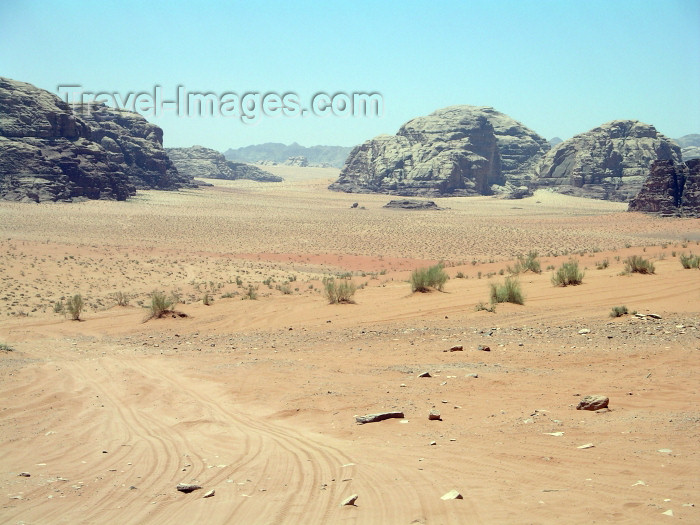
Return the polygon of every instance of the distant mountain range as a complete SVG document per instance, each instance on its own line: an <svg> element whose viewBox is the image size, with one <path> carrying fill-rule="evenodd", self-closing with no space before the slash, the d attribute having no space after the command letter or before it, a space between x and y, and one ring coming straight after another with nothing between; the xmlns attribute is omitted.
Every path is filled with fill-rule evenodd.
<svg viewBox="0 0 700 525"><path fill-rule="evenodd" d="M681 148L683 160L689 160L695 158L700 158L700 134L689 134L674 140Z"/></svg>
<svg viewBox="0 0 700 525"><path fill-rule="evenodd" d="M309 166L318 166L342 168L352 148L339 146L324 146L320 145L309 147L302 146L295 142L289 145L278 143L267 143L243 147L235 149L230 148L224 152L225 158L230 161L253 163L272 163L283 164L291 157L305 157Z"/></svg>

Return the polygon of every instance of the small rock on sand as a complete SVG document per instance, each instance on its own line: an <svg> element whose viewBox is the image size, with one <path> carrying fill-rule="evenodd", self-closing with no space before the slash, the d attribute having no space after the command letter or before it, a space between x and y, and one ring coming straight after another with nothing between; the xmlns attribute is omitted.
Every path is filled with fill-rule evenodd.
<svg viewBox="0 0 700 525"><path fill-rule="evenodd" d="M341 502L340 506L355 506L355 503L358 498L358 494L353 494Z"/></svg>
<svg viewBox="0 0 700 525"><path fill-rule="evenodd" d="M215 490L213 489L208 491L203 495L203 498L209 498L214 496L215 494Z"/></svg>
<svg viewBox="0 0 700 525"><path fill-rule="evenodd" d="M181 483L177 485L176 489L181 492L185 493L189 493L202 488L201 486L195 484L191 484Z"/></svg>
<svg viewBox="0 0 700 525"><path fill-rule="evenodd" d="M418 375L419 378L427 378L432 377L430 373L426 371Z"/></svg>
<svg viewBox="0 0 700 525"><path fill-rule="evenodd" d="M20 475L18 476L23 477L31 477L31 474L27 472L22 472L18 474Z"/></svg>
<svg viewBox="0 0 700 525"><path fill-rule="evenodd" d="M600 395L589 395L582 398L576 408L578 410L585 410L594 411L602 409L608 407L609 399L608 397Z"/></svg>
<svg viewBox="0 0 700 525"><path fill-rule="evenodd" d="M443 500L448 500L463 499L463 496L456 490L452 490L445 494L440 498Z"/></svg>
<svg viewBox="0 0 700 525"><path fill-rule="evenodd" d="M479 345L478 348L479 351L483 351L490 352L491 350L489 346L483 345Z"/></svg>
<svg viewBox="0 0 700 525"><path fill-rule="evenodd" d="M455 345L457 346L453 346L449 349L444 351L445 352L452 352L463 351L463 346L461 345Z"/></svg>
<svg viewBox="0 0 700 525"><path fill-rule="evenodd" d="M370 414L363 416L355 416L356 422L360 424L364 424L368 423L381 421L392 418L404 419L404 412L386 412L384 413Z"/></svg>
<svg viewBox="0 0 700 525"><path fill-rule="evenodd" d="M431 409L433 410L430 410L428 417L429 420L441 420L441 416L439 411L435 409Z"/></svg>

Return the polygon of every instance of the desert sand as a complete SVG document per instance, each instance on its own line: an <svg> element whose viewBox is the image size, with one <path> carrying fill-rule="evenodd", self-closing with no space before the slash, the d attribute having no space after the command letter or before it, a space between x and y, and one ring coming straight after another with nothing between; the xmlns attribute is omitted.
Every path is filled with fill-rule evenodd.
<svg viewBox="0 0 700 525"><path fill-rule="evenodd" d="M700 523L700 271L682 269L679 254L700 253L700 219L664 219L626 212L625 204L580 199L543 192L516 202L490 197L435 199L444 211L383 210L389 196L333 193L325 188L338 171L314 168L265 167L287 179L283 184L209 180L215 186L179 192L141 192L131 201L33 205L0 202L0 345L0 445L1 523L252 524L673 523ZM495 313L475 310L476 303L489 301L489 282L502 281L517 254L536 249L544 272L520 274L526 304L499 304ZM411 270L441 261L451 277L442 292L412 294L408 282ZM322 278L350 274L358 287L354 304L328 304L322 293ZM155 290L179 295L177 310L188 316L148 320L149 296ZM573 258L586 270L583 285L562 288L551 285L552 268ZM87 304L79 322L53 312L55 304L79 292ZM628 255L640 255L655 262L655 275L620 275ZM609 412L575 410L588 393L609 396ZM405 418L358 425L354 416L400 410ZM641 314L610 318L610 309L620 304ZM196 483L203 488L187 494L176 490L177 483ZM129 295L127 307L114 304L117 291ZM343 499L356 494L356 505L340 506ZM442 421L428 420L430 410L439 410ZM456 489L464 499L440 499ZM258 299L245 299L251 286Z"/></svg>

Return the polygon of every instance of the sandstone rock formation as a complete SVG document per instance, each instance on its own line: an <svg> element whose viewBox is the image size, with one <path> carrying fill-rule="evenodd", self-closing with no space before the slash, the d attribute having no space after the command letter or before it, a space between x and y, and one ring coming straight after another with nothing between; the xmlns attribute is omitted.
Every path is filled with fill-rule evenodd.
<svg viewBox="0 0 700 525"><path fill-rule="evenodd" d="M199 146L194 146L187 148L167 148L167 153L179 172L192 177L203 178L224 179L228 180L247 179L263 182L281 182L283 178L272 174L257 167L248 164L231 162L226 160L224 155L212 149Z"/></svg>
<svg viewBox="0 0 700 525"><path fill-rule="evenodd" d="M396 209L419 210L441 210L434 201L428 201L412 199L400 199L398 200L392 200L383 206L383 208Z"/></svg>
<svg viewBox="0 0 700 525"><path fill-rule="evenodd" d="M656 130L653 126L632 120L611 121L587 132L576 136L552 148L542 159L534 172L537 178L535 182L538 187L549 187L563 193L580 196L619 201L626 201L638 193L648 173L652 162L656 160L669 160L680 163L681 157L680 149L676 144Z"/></svg>
<svg viewBox="0 0 700 525"><path fill-rule="evenodd" d="M507 180L520 187L539 158L550 148L546 140L513 119L488 107L454 106L436 111L428 116L414 119L403 125L395 136L382 135L353 148L337 181L329 189L348 192L383 193L410 196L418 195L431 196L491 194L491 185L503 185Z"/></svg>
<svg viewBox="0 0 700 525"><path fill-rule="evenodd" d="M80 111L74 113L73 108L51 93L27 83L0 77L0 197L9 200L34 202L49 201L69 201L82 198L123 200L135 193L136 188L174 189L193 183L179 175L162 148L162 130L136 114L93 105L91 113Z"/></svg>
<svg viewBox="0 0 700 525"><path fill-rule="evenodd" d="M700 217L700 159L692 159L685 163L677 163L667 160L654 161L648 176L640 192L630 201L628 209L632 211L639 211L667 216Z"/></svg>

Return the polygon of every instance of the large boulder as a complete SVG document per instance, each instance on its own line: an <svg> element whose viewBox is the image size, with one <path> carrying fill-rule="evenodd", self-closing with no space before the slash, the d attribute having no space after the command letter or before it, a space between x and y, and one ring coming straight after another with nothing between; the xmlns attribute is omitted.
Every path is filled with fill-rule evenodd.
<svg viewBox="0 0 700 525"><path fill-rule="evenodd" d="M692 159L685 163L677 163L667 160L660 160L653 163L648 176L641 190L630 202L628 207L629 211L638 211L668 216L700 217L700 159Z"/></svg>
<svg viewBox="0 0 700 525"><path fill-rule="evenodd" d="M223 154L215 150L199 146L193 146L188 148L168 148L167 153L179 172L192 177L233 180L246 179L262 182L281 182L283 178L272 174L255 166L243 163L227 161Z"/></svg>
<svg viewBox="0 0 700 525"><path fill-rule="evenodd" d="M610 122L558 144L544 156L535 170L536 186L551 188L563 193L579 196L618 201L627 201L639 192L653 162L657 160L669 160L676 163L681 162L681 154L679 146L657 131L654 126L633 120L619 120Z"/></svg>
<svg viewBox="0 0 700 525"><path fill-rule="evenodd" d="M403 125L395 136L381 135L354 148L347 159L338 179L329 188L338 191L369 193L383 193L408 196L448 196L490 194L492 185L503 185L508 181L520 186L539 159L549 148L547 141L515 120L488 107L453 106L436 111L429 116L416 118Z"/></svg>
<svg viewBox="0 0 700 525"><path fill-rule="evenodd" d="M0 198L17 201L71 201L77 199L112 199L123 200L135 193L137 187L172 189L188 184L169 161L162 147L162 130L137 114L108 108L102 105L92 105L89 113L85 107L70 106L53 94L27 83L0 77Z"/></svg>

